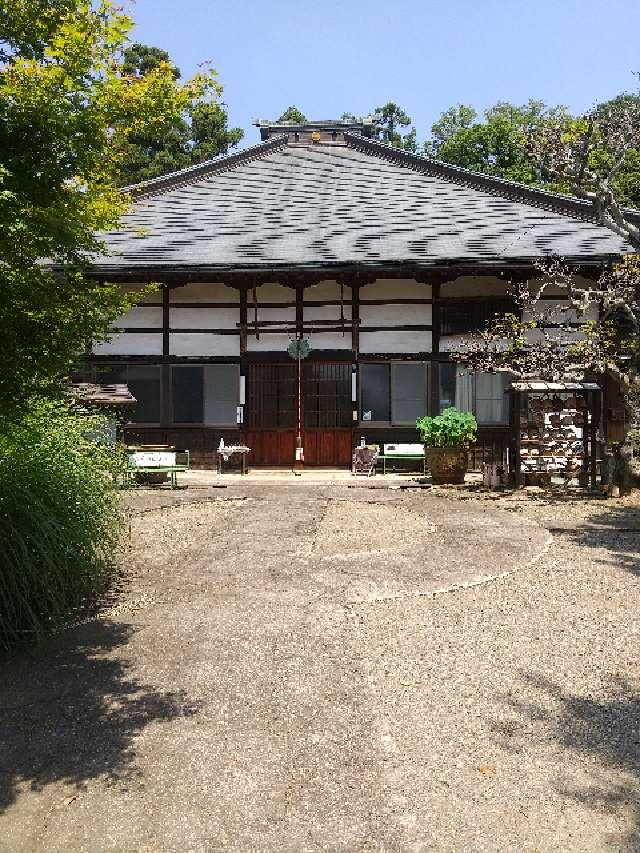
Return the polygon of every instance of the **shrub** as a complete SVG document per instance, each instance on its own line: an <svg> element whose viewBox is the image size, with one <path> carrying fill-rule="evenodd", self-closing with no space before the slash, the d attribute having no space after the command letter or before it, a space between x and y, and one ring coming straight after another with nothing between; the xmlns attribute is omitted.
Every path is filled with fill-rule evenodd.
<svg viewBox="0 0 640 853"><path fill-rule="evenodd" d="M452 407L443 410L441 414L433 417L425 416L417 419L416 423L421 439L427 446L436 447L465 447L476 440L477 428L477 421L471 412L462 412Z"/></svg>
<svg viewBox="0 0 640 853"><path fill-rule="evenodd" d="M113 475L121 463L119 452L115 446L92 444L86 437L89 431L99 431L104 422L102 418L82 416L66 403L38 399L31 403L25 415L16 423L0 417L0 647L5 649L23 642L38 641L84 611L107 586L112 566L112 558L121 530L119 503Z"/></svg>

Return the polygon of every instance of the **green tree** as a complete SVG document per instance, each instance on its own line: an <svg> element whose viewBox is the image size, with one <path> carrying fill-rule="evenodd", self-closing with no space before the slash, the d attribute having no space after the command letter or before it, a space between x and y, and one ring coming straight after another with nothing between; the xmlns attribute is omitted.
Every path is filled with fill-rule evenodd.
<svg viewBox="0 0 640 853"><path fill-rule="evenodd" d="M432 128L432 139L428 145L427 151L442 160L475 171L527 184L541 183L543 179L535 162L528 152L526 142L529 135L547 122L571 119L563 106L550 108L540 101L531 100L521 107L502 101L486 111L482 122L474 121L474 112L472 108L461 105L445 112Z"/></svg>
<svg viewBox="0 0 640 853"><path fill-rule="evenodd" d="M138 43L133 43L126 48L123 55L122 73L131 76L142 77L155 70L163 64L171 67L175 80L180 79L181 75L180 70L173 64L167 51L159 48Z"/></svg>
<svg viewBox="0 0 640 853"><path fill-rule="evenodd" d="M305 123L307 121L306 117L297 107L292 105L287 108L278 119L278 122L286 123L301 124Z"/></svg>
<svg viewBox="0 0 640 853"><path fill-rule="evenodd" d="M118 190L117 181L131 138L166 131L194 104L218 89L213 72L202 73L183 85L177 81L170 65L162 60L154 70L139 77L122 72L122 49L132 22L107 0L15 0L0 3L4 61L0 66L0 326L0 412L15 412L34 395L56 386L92 340L107 338L110 324L130 306L117 287L92 280L84 271L102 247L98 234L115 227L127 207L127 198Z"/></svg>
<svg viewBox="0 0 640 853"><path fill-rule="evenodd" d="M415 127L407 134L403 136L399 129L411 126L411 119L403 109L393 102L389 102L384 105L376 108L372 116L375 136L380 141L398 148L404 148L407 139L407 150L417 150L416 134Z"/></svg>
<svg viewBox="0 0 640 853"><path fill-rule="evenodd" d="M439 157L439 152L443 145L455 136L458 132L471 126L477 120L477 112L472 107L462 104L447 109L431 127L431 138L424 143L424 149L427 154L434 157Z"/></svg>
<svg viewBox="0 0 640 853"><path fill-rule="evenodd" d="M226 153L240 142L243 136L241 128L228 128L228 116L225 106L220 100L222 88L217 82L209 90L206 97L195 99L182 114L175 116L172 122L165 122L161 133L158 128L150 127L147 132L131 136L128 141L120 178L122 185L129 185L190 166ZM180 79L180 71L171 61L168 53L158 48L136 43L125 49L121 73L135 79L140 79L155 72L161 67L170 69L176 80Z"/></svg>

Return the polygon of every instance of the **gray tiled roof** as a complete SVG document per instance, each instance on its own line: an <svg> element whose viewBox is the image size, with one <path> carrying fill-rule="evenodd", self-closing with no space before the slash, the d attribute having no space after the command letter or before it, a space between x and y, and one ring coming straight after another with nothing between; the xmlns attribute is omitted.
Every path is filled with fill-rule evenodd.
<svg viewBox="0 0 640 853"><path fill-rule="evenodd" d="M148 269L237 269L347 265L381 267L402 264L425 266L456 262L485 264L529 260L550 254L587 262L629 250L627 246L607 229L589 221L590 208L581 202L479 175L391 149L352 134L345 134L347 145L333 146L288 144L286 138L274 138L251 149L136 187L136 200L122 230L106 235L109 254L96 260L96 267L107 272Z"/></svg>

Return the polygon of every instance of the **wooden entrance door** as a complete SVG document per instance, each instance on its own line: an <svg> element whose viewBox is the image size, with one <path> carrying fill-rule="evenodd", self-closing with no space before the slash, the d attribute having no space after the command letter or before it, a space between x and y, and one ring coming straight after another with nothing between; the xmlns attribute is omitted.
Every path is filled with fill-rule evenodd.
<svg viewBox="0 0 640 853"><path fill-rule="evenodd" d="M346 467L350 464L352 440L351 366L348 362L302 362L302 418L305 465ZM249 364L247 372L247 411L245 441L252 450L250 464L266 466L291 466L295 458L295 443L297 408L297 364L293 360L283 363Z"/></svg>

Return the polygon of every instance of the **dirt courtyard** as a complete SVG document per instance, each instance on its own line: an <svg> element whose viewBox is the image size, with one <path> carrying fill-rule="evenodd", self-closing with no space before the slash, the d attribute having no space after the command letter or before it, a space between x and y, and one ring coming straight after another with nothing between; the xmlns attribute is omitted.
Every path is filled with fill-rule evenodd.
<svg viewBox="0 0 640 853"><path fill-rule="evenodd" d="M329 853L453 851L638 851L640 847L640 671L637 648L640 629L640 511L632 503L489 499L439 493L361 488L242 484L227 488L135 493L129 498L131 535L124 547L118 588L100 615L31 653L0 661L0 852L5 853L250 853Z"/></svg>

